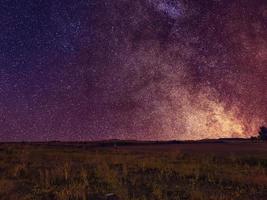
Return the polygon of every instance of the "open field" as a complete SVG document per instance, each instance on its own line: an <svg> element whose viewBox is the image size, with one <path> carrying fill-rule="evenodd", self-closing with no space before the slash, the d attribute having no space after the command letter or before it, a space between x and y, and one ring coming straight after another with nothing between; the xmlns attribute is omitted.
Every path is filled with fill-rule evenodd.
<svg viewBox="0 0 267 200"><path fill-rule="evenodd" d="M6 200L54 200L99 200L103 199L140 200L180 200L184 199L197 200L229 200L233 199L244 200L267 200L267 142L234 141L214 141L194 143L160 143L156 144L146 143L125 143L121 142L87 143L4 143L0 144L0 200ZM112 193L116 195L106 195Z"/></svg>

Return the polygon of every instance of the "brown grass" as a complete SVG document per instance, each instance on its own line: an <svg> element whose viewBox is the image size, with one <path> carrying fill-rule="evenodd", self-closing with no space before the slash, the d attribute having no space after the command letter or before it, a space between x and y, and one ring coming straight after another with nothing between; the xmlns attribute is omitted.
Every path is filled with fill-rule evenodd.
<svg viewBox="0 0 267 200"><path fill-rule="evenodd" d="M189 200L229 200L233 199L242 200L266 200L267 192L267 151L262 147L266 144L245 144L199 144L153 145L114 147L86 147L86 145L78 147L70 146L60 146L17 144L0 144L0 199L14 200L18 199L27 200L39 199L44 200L87 200L108 199L107 194L112 193L124 200L174 200L178 199Z"/></svg>

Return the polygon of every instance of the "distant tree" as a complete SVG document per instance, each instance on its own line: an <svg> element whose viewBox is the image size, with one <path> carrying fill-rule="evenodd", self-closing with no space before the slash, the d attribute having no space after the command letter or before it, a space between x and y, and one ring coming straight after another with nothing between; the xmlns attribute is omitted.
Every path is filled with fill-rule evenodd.
<svg viewBox="0 0 267 200"><path fill-rule="evenodd" d="M258 139L259 138L255 136L251 136L250 139L252 141L256 142Z"/></svg>
<svg viewBox="0 0 267 200"><path fill-rule="evenodd" d="M267 140L267 128L265 126L261 126L263 127L260 127L259 135L259 139L262 140Z"/></svg>

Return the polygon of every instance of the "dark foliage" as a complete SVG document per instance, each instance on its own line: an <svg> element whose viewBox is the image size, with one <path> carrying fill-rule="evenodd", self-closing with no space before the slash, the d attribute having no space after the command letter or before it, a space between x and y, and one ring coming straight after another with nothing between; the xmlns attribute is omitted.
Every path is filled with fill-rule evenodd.
<svg viewBox="0 0 267 200"><path fill-rule="evenodd" d="M262 140L267 140L267 128L265 126L261 126L263 127L260 127L259 135L259 139Z"/></svg>

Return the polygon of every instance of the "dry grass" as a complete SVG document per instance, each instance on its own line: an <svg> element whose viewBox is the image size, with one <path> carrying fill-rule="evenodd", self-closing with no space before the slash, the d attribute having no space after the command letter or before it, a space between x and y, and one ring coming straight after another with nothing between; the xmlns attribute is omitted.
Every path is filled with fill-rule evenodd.
<svg viewBox="0 0 267 200"><path fill-rule="evenodd" d="M70 147L63 147L37 146L14 144L5 145L0 146L0 199L45 200L87 200L108 199L107 194L113 193L124 200L187 200L229 200L233 199L248 200L265 200L267 195L267 153L242 153L220 154L204 152L184 151L178 148L163 148L156 146L147 148L143 147L91 148L86 149Z"/></svg>

